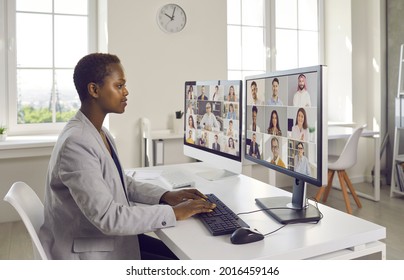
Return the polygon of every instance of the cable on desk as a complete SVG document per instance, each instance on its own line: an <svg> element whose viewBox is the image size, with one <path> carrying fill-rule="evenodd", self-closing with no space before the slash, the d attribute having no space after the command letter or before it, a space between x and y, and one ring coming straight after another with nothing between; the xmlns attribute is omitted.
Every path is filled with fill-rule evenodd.
<svg viewBox="0 0 404 280"><path fill-rule="evenodd" d="M275 210L282 209L289 210L293 210L293 208L285 207L272 207L270 208L265 208L249 211L245 212L241 212L237 214L237 216L242 215L250 214L263 211L270 210ZM323 217L323 215L318 206L318 201L313 197L311 198L306 198L306 205L308 205L308 201L311 200L316 204L314 205L313 205L317 210L320 216L320 218L318 221L312 222L307 222L313 224L317 224ZM288 225L291 224L295 224L299 222L290 222L286 224L285 224L274 230L265 234L262 235L267 236L276 232Z"/></svg>

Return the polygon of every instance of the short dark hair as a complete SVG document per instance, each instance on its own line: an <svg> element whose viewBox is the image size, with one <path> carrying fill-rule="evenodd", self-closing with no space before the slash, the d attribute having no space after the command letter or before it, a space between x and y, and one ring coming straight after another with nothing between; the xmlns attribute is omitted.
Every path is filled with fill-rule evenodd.
<svg viewBox="0 0 404 280"><path fill-rule="evenodd" d="M77 91L79 95L81 101L87 100L88 94L88 90L87 88L89 83L95 83L101 86L103 85L105 77L111 74L109 66L111 64L120 64L120 59L116 55L104 53L93 53L87 55L80 59L76 66L74 70L73 77L74 83Z"/></svg>
<svg viewBox="0 0 404 280"><path fill-rule="evenodd" d="M272 84L275 82L277 82L279 86L279 79L275 77L272 82Z"/></svg>

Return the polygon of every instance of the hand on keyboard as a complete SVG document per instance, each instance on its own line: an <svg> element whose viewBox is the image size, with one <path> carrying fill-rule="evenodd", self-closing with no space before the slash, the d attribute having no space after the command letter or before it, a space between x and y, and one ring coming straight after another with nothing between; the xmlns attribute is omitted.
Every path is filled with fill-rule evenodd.
<svg viewBox="0 0 404 280"><path fill-rule="evenodd" d="M201 193L195 189L185 189L183 190L166 192L161 198L161 202L163 202L173 206L174 211L177 220L182 220L192 216L196 214L210 212L217 206L214 204L206 201L206 196Z"/></svg>

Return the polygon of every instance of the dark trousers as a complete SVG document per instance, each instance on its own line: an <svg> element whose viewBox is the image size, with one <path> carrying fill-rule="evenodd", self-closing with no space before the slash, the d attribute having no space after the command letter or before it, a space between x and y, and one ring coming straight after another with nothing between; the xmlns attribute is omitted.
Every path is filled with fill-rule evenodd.
<svg viewBox="0 0 404 280"><path fill-rule="evenodd" d="M178 260L178 259L175 255L161 240L157 239L145 234L138 235L141 257L142 260Z"/></svg>

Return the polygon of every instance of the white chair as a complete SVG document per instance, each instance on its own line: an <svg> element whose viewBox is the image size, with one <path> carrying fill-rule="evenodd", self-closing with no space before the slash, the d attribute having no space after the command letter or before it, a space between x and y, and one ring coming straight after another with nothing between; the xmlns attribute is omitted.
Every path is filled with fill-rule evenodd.
<svg viewBox="0 0 404 280"><path fill-rule="evenodd" d="M347 190L346 185L351 193L357 205L360 209L362 207L361 203L349 178L345 170L350 168L356 164L357 160L357 152L359 139L366 125L363 126L356 128L348 139L340 155L339 156L329 155L328 158L328 183L326 187L321 187L318 191L315 197L317 201L321 201L320 200L323 195L323 202L326 202L330 191L332 186L333 176L334 178L335 171L337 171L339 180L345 203L348 214L352 214L352 211Z"/></svg>
<svg viewBox="0 0 404 280"><path fill-rule="evenodd" d="M9 203L13 206L20 216L31 238L33 247L34 259L38 259L47 260L47 256L39 239L38 234L40 228L44 221L44 207L41 201L33 190L26 183L22 182L15 182L10 189L4 198L5 201Z"/></svg>

